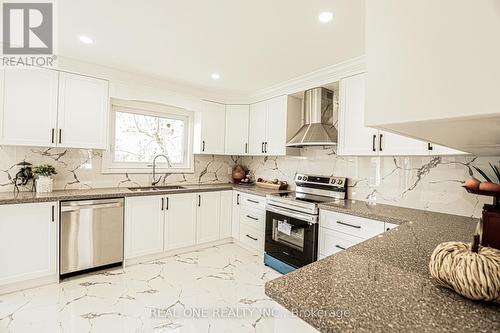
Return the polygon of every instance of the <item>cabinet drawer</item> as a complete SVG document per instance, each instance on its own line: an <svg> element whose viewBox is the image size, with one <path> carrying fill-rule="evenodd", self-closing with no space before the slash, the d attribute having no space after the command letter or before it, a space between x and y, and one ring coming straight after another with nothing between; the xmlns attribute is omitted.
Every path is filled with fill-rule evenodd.
<svg viewBox="0 0 500 333"><path fill-rule="evenodd" d="M266 198L249 194L241 193L240 198L240 203L241 205L260 210L265 211L266 202Z"/></svg>
<svg viewBox="0 0 500 333"><path fill-rule="evenodd" d="M249 247L262 252L264 251L264 232L248 226L241 223L240 228L240 241L245 245L249 246Z"/></svg>
<svg viewBox="0 0 500 333"><path fill-rule="evenodd" d="M249 209L245 207L240 208L240 224L249 226L249 227L257 229L263 231L265 230L265 214L264 214L260 211L253 209Z"/></svg>
<svg viewBox="0 0 500 333"><path fill-rule="evenodd" d="M320 226L361 238L366 239L373 237L385 231L384 226L384 222L373 220L351 215L327 211L322 210L320 214Z"/></svg>
<svg viewBox="0 0 500 333"><path fill-rule="evenodd" d="M319 248L320 258L322 258L333 254L348 248L364 241L364 239L349 235L336 231L321 227L320 226L319 237Z"/></svg>

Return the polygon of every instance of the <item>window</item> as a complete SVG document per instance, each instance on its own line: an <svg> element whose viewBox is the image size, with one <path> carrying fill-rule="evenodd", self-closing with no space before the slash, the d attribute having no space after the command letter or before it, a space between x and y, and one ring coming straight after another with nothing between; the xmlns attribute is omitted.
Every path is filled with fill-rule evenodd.
<svg viewBox="0 0 500 333"><path fill-rule="evenodd" d="M193 172L192 155L190 147L192 120L192 113L183 109L149 103L112 100L110 133L111 145L111 150L104 155L103 172L111 172L148 173L152 170L150 166L154 157L160 154L168 156L171 166L170 168L164 158L158 158L158 169L169 172Z"/></svg>

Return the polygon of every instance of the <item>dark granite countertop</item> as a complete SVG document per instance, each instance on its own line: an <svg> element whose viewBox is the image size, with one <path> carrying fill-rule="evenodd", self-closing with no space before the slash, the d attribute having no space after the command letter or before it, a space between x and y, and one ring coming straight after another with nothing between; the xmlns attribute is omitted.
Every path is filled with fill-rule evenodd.
<svg viewBox="0 0 500 333"><path fill-rule="evenodd" d="M266 283L266 294L289 310L296 313L304 320L321 332L344 332L348 331L365 332L439 332L460 331L489 332L500 331L500 306L468 300L449 290L438 286L431 280L428 265L431 253L439 243L449 241L471 241L478 219L379 204L375 205L360 201L343 201L319 206L323 209L400 224L397 228L279 278Z"/></svg>
<svg viewBox="0 0 500 333"><path fill-rule="evenodd" d="M160 195L179 193L202 192L228 190L236 189L236 190L257 195L264 196L268 194L282 192L282 191L267 190L253 186L242 186L229 183L217 183L215 184L178 184L185 188L160 191L156 192L146 191L132 191L127 188L102 188L82 190L59 190L49 193L20 192L15 194L11 192L0 192L0 205L5 204L13 204L56 201L97 199L102 198Z"/></svg>

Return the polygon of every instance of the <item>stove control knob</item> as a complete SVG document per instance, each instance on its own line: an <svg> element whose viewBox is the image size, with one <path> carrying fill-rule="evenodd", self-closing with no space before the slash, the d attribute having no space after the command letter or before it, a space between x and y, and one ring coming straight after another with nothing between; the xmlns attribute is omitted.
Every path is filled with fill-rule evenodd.
<svg viewBox="0 0 500 333"><path fill-rule="evenodd" d="M338 185L342 185L343 183L344 182L340 179L338 179L337 182Z"/></svg>
<svg viewBox="0 0 500 333"><path fill-rule="evenodd" d="M303 179L303 181L307 181L307 176L304 176Z"/></svg>
<svg viewBox="0 0 500 333"><path fill-rule="evenodd" d="M302 176L299 175L297 178L298 180L302 180Z"/></svg>
<svg viewBox="0 0 500 333"><path fill-rule="evenodd" d="M335 179L331 179L331 184L335 184L336 180Z"/></svg>

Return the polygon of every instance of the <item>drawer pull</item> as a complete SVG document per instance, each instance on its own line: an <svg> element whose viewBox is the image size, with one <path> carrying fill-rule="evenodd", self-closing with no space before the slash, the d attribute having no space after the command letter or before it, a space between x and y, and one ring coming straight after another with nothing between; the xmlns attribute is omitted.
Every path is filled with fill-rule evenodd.
<svg viewBox="0 0 500 333"><path fill-rule="evenodd" d="M259 204L259 202L251 199L247 199L247 201L252 203Z"/></svg>
<svg viewBox="0 0 500 333"><path fill-rule="evenodd" d="M342 250L346 250L347 249L339 245L335 245L335 247Z"/></svg>
<svg viewBox="0 0 500 333"><path fill-rule="evenodd" d="M251 215L246 215L246 217L256 221L257 221L260 219L250 216Z"/></svg>
<svg viewBox="0 0 500 333"><path fill-rule="evenodd" d="M255 241L259 240L258 239L251 236L247 234L246 233L246 237L247 237Z"/></svg>
<svg viewBox="0 0 500 333"><path fill-rule="evenodd" d="M360 226L351 224L342 222L343 221L336 221L337 224L339 224L355 228L359 229L362 227Z"/></svg>

